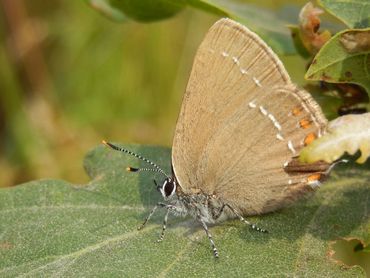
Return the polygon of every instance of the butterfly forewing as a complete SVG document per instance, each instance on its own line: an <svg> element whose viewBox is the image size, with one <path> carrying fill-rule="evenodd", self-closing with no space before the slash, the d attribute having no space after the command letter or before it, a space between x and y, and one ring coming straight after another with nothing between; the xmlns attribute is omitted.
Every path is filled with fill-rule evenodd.
<svg viewBox="0 0 370 278"><path fill-rule="evenodd" d="M283 65L269 47L256 35L243 26L227 19L222 19L211 28L198 50L185 94L174 137L172 159L174 173L184 193L189 194L201 193L214 196L238 209L245 214L252 214L270 211L282 206L289 200L294 200L308 190L307 178L313 171L287 171L288 165L306 143L324 131L326 121L319 108L308 94L292 85Z"/></svg>

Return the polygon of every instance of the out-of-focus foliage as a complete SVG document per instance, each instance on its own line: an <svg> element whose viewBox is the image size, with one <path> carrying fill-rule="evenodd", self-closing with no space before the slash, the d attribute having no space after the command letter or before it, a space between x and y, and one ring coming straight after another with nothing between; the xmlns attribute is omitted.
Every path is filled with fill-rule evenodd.
<svg viewBox="0 0 370 278"><path fill-rule="evenodd" d="M135 0L127 0L123 1L117 0L85 0L91 7L95 9L108 18L119 22L124 21L131 19L144 22L149 22L164 19L170 17L174 15L185 8L186 4L186 0L143 0L139 1Z"/></svg>
<svg viewBox="0 0 370 278"><path fill-rule="evenodd" d="M107 17L115 21L119 21L136 20L146 22L160 20L176 13L183 9L188 8L198 9L213 14L234 19L249 27L259 34L278 54L290 54L294 53L293 45L286 25L290 22L295 22L296 18L281 16L278 12L267 9L246 1L228 0L155 0L132 1L128 0L123 1L107 0L86 0L87 3ZM286 7L286 13L297 14L297 6L290 5Z"/></svg>
<svg viewBox="0 0 370 278"><path fill-rule="evenodd" d="M171 145L172 133L195 50L207 29L217 18L211 15L189 12L185 12L174 18L154 24L141 24L130 22L124 25L115 24L91 10L81 1L54 1L46 3L41 1L4 1L2 13L8 13L9 19L2 15L0 54L0 160L0 186L6 186L37 178L57 177L78 182L86 180L81 165L84 154L104 138L120 140L131 142Z"/></svg>
<svg viewBox="0 0 370 278"><path fill-rule="evenodd" d="M86 178L81 168L81 161L85 153L104 138L120 141L152 144L171 145L173 131L195 51L208 28L218 19L217 13L210 13L203 9L185 9L169 19L147 24L141 24L131 20L123 24L114 23L89 8L84 1L25 1L1 0L0 43L0 166L0 186L7 186L38 178L58 177L75 182L85 182ZM256 9L286 20L294 21L300 6L304 1L293 3L285 1L247 2ZM303 60L293 55L287 59L287 66L296 81L302 82L304 70ZM275 27L284 30L284 25Z"/></svg>

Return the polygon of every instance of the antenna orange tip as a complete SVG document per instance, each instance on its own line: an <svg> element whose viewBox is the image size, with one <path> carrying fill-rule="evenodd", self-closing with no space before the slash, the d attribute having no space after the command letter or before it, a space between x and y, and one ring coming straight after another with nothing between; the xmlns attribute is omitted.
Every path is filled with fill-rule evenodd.
<svg viewBox="0 0 370 278"><path fill-rule="evenodd" d="M102 140L101 143L105 145L109 145L108 144L105 140Z"/></svg>
<svg viewBox="0 0 370 278"><path fill-rule="evenodd" d="M130 172L138 172L140 169L139 168L127 167L126 170Z"/></svg>

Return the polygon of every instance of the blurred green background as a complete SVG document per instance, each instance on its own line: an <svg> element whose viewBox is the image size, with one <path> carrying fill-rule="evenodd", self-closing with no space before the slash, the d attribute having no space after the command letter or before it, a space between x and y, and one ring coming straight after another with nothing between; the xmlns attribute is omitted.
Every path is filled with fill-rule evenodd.
<svg viewBox="0 0 370 278"><path fill-rule="evenodd" d="M124 23L115 23L100 15L83 1L0 0L1 15L0 28L1 35L0 62L0 187L10 186L34 179L45 178L60 178L75 183L86 183L88 179L83 170L82 163L85 153L105 139L118 142L171 146L172 136L184 91L196 49L209 27L219 18L215 15L189 8L169 19L145 24L132 21ZM301 84L306 63L298 56L282 57L294 81ZM295 7L289 16L296 18L305 1L262 1L254 1L255 4L267 9L280 10L288 4Z"/></svg>

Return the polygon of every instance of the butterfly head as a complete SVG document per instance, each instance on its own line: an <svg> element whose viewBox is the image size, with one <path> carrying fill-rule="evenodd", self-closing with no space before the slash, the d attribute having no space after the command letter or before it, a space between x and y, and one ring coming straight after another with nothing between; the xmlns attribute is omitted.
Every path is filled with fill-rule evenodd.
<svg viewBox="0 0 370 278"><path fill-rule="evenodd" d="M165 200L167 200L171 199L176 196L176 190L177 186L176 181L175 179L171 177L167 177L163 182L162 185L157 185L157 189L162 195Z"/></svg>

